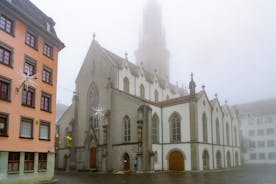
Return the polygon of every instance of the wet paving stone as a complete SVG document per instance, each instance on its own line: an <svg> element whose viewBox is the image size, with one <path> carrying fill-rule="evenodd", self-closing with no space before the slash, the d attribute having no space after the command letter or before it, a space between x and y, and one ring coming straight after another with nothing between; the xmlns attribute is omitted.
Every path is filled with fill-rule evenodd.
<svg viewBox="0 0 276 184"><path fill-rule="evenodd" d="M58 180L57 184L91 184L89 183L98 184L162 184L276 184L276 165L263 165L259 166L245 166L238 168L230 170L224 171L191 173L183 172L176 173L172 172L159 172L148 174L123 174L119 175L111 174L106 174L87 172L57 172L56 177Z"/></svg>

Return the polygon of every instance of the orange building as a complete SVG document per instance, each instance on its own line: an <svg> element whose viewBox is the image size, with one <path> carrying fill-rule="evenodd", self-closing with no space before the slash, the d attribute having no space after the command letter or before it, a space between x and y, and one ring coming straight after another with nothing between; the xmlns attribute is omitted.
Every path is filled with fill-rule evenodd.
<svg viewBox="0 0 276 184"><path fill-rule="evenodd" d="M56 90L57 88L57 78L58 52L64 48L64 44L59 40L54 30L55 22L28 0L0 0L0 183L18 183L42 180L49 180L53 179L54 173L54 164L55 150L54 146L55 134Z"/></svg>

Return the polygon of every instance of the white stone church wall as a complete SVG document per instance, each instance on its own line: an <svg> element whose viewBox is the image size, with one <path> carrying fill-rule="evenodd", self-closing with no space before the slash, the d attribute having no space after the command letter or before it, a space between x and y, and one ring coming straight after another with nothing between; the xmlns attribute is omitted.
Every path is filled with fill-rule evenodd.
<svg viewBox="0 0 276 184"><path fill-rule="evenodd" d="M212 150L212 146L208 144L199 144L199 168L201 172L203 169L203 152L206 150L208 152L209 158L209 169L213 169L213 163Z"/></svg>
<svg viewBox="0 0 276 184"><path fill-rule="evenodd" d="M175 112L179 114L181 117L181 142L185 142L190 141L190 119L189 114L190 116L189 109L189 104L187 103L188 104L183 104L166 107L163 108L163 131L163 137L164 143L170 143L170 124L169 120L171 115Z"/></svg>
<svg viewBox="0 0 276 184"><path fill-rule="evenodd" d="M212 138L211 119L211 108L208 101L207 97L204 95L202 95L200 99L199 99L197 103L198 111L198 137L200 142L203 142L203 123L202 119L203 113L205 113L207 118L207 129L208 143L211 143Z"/></svg>

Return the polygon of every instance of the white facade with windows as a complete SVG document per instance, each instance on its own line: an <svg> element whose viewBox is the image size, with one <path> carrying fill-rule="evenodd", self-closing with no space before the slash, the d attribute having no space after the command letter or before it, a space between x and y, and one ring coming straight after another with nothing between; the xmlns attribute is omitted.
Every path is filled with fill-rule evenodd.
<svg viewBox="0 0 276 184"><path fill-rule="evenodd" d="M245 104L238 106L239 112L239 116L241 124L241 132L243 139L243 159L244 163L249 164L271 164L276 163L276 106L276 100L270 100L268 101L261 101L253 103Z"/></svg>

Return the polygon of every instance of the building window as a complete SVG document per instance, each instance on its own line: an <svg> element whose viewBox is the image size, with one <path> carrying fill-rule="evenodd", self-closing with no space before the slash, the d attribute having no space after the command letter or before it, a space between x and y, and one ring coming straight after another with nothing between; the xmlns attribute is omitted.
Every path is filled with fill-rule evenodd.
<svg viewBox="0 0 276 184"><path fill-rule="evenodd" d="M29 87L27 91L25 88L22 90L22 104L30 107L35 107L35 89Z"/></svg>
<svg viewBox="0 0 276 184"><path fill-rule="evenodd" d="M255 134L255 130L249 130L248 136L249 135L250 136L254 136Z"/></svg>
<svg viewBox="0 0 276 184"><path fill-rule="evenodd" d="M216 161L217 169L223 168L222 167L221 154L221 152L219 151L217 151L216 156Z"/></svg>
<svg viewBox="0 0 276 184"><path fill-rule="evenodd" d="M238 128L234 127L234 140L235 146L239 146L237 144L237 129Z"/></svg>
<svg viewBox="0 0 276 184"><path fill-rule="evenodd" d="M0 136L8 136L8 116L9 115L5 114L0 113Z"/></svg>
<svg viewBox="0 0 276 184"><path fill-rule="evenodd" d="M209 170L209 156L208 151L205 150L203 153L202 157L203 163L203 170Z"/></svg>
<svg viewBox="0 0 276 184"><path fill-rule="evenodd" d="M226 138L227 142L226 142L229 147L230 145L230 137L229 126L227 122L226 125Z"/></svg>
<svg viewBox="0 0 276 184"><path fill-rule="evenodd" d="M51 69L47 67L43 66L42 77L42 81L47 83L52 84L52 69Z"/></svg>
<svg viewBox="0 0 276 184"><path fill-rule="evenodd" d="M124 140L125 142L129 142L131 139L131 135L130 122L130 118L127 116L125 116L124 119Z"/></svg>
<svg viewBox="0 0 276 184"><path fill-rule="evenodd" d="M25 156L24 167L24 171L33 171L34 169L34 153L29 152L25 152Z"/></svg>
<svg viewBox="0 0 276 184"><path fill-rule="evenodd" d="M159 94L157 90L155 90L154 93L154 98L155 102L158 102L159 100Z"/></svg>
<svg viewBox="0 0 276 184"><path fill-rule="evenodd" d="M39 139L42 140L50 140L50 124L51 123L42 121L40 122L39 133Z"/></svg>
<svg viewBox="0 0 276 184"><path fill-rule="evenodd" d="M159 134L158 135L159 123L159 119L157 115L156 114L153 116L152 123L152 142L154 143L158 143L158 142L159 138L158 140Z"/></svg>
<svg viewBox="0 0 276 184"><path fill-rule="evenodd" d="M123 81L124 86L123 87L125 92L129 93L129 81L127 77L125 77Z"/></svg>
<svg viewBox="0 0 276 184"><path fill-rule="evenodd" d="M32 34L28 32L27 31L26 36L25 43L29 46L35 49L36 47L36 37Z"/></svg>
<svg viewBox="0 0 276 184"><path fill-rule="evenodd" d="M268 140L267 143L267 147L274 147L275 145L275 141L273 140Z"/></svg>
<svg viewBox="0 0 276 184"><path fill-rule="evenodd" d="M261 148L265 147L265 142L263 141L258 141L257 144L259 148Z"/></svg>
<svg viewBox="0 0 276 184"><path fill-rule="evenodd" d="M181 140L181 121L180 116L176 113L175 113L171 115L170 120L171 138L171 142L180 142Z"/></svg>
<svg viewBox="0 0 276 184"><path fill-rule="evenodd" d="M256 160L257 158L257 154L255 153L250 153L249 158L250 156L250 160Z"/></svg>
<svg viewBox="0 0 276 184"><path fill-rule="evenodd" d="M46 170L47 168L47 153L39 153L39 157L38 170Z"/></svg>
<svg viewBox="0 0 276 184"><path fill-rule="evenodd" d="M36 72L36 61L33 59L29 57L25 57L24 69L24 73L27 75L31 76L35 74Z"/></svg>
<svg viewBox="0 0 276 184"><path fill-rule="evenodd" d="M220 144L220 130L219 121L220 120L216 119L216 143L219 144Z"/></svg>
<svg viewBox="0 0 276 184"><path fill-rule="evenodd" d="M207 122L207 118L205 113L203 113L202 118L202 123L203 137L203 142L208 142L208 135Z"/></svg>
<svg viewBox="0 0 276 184"><path fill-rule="evenodd" d="M256 142L252 140L250 140L249 143L249 148L256 148Z"/></svg>
<svg viewBox="0 0 276 184"><path fill-rule="evenodd" d="M20 152L9 152L8 168L8 172L17 172L19 171L20 157Z"/></svg>
<svg viewBox="0 0 276 184"><path fill-rule="evenodd" d="M276 153L274 152L269 152L268 155L268 159L271 160L276 160Z"/></svg>
<svg viewBox="0 0 276 184"><path fill-rule="evenodd" d="M6 48L5 48L1 46L0 47L0 63L8 66L11 66L11 58L12 52Z"/></svg>
<svg viewBox="0 0 276 184"><path fill-rule="evenodd" d="M145 89L143 84L141 84L140 87L140 96L141 98L145 98Z"/></svg>
<svg viewBox="0 0 276 184"><path fill-rule="evenodd" d="M266 131L267 135L273 135L274 133L274 129L272 128L268 128Z"/></svg>
<svg viewBox="0 0 276 184"><path fill-rule="evenodd" d="M41 104L40 109L48 112L51 112L51 95L46 93L42 92L41 99Z"/></svg>
<svg viewBox="0 0 276 184"><path fill-rule="evenodd" d="M53 56L53 47L52 47L49 45L45 43L43 47L43 54L48 57L52 58Z"/></svg>
<svg viewBox="0 0 276 184"><path fill-rule="evenodd" d="M259 160L265 160L266 158L266 154L264 153L259 153Z"/></svg>
<svg viewBox="0 0 276 184"><path fill-rule="evenodd" d="M10 95L11 81L8 79L7 79L0 77L0 99L2 100L9 101L10 99Z"/></svg>
<svg viewBox="0 0 276 184"><path fill-rule="evenodd" d="M259 129L258 131L257 129L257 135L262 136L264 135L264 130L263 129Z"/></svg>
<svg viewBox="0 0 276 184"><path fill-rule="evenodd" d="M20 133L20 138L33 138L33 120L28 118L21 118Z"/></svg>
<svg viewBox="0 0 276 184"><path fill-rule="evenodd" d="M12 31L13 27L13 21L7 17L3 15L1 15L0 22L0 28L8 33L9 33L11 34L13 30Z"/></svg>

